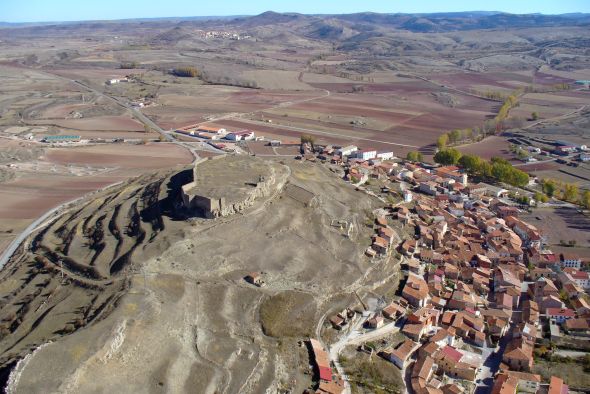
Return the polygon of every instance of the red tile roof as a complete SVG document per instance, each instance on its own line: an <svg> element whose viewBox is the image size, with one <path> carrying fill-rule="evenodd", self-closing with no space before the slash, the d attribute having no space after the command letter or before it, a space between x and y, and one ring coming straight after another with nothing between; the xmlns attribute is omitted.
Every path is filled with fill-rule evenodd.
<svg viewBox="0 0 590 394"><path fill-rule="evenodd" d="M330 381L332 380L332 371L330 367L323 367L321 366L317 369L319 369L319 375L321 380Z"/></svg>
<svg viewBox="0 0 590 394"><path fill-rule="evenodd" d="M569 392L567 385L564 385L564 381L562 379L555 376L552 376L550 382L548 393L549 394L565 394Z"/></svg>
<svg viewBox="0 0 590 394"><path fill-rule="evenodd" d="M441 350L441 355L457 363L460 361L463 356L463 354L462 353L451 346L447 346Z"/></svg>
<svg viewBox="0 0 590 394"><path fill-rule="evenodd" d="M546 310L546 314L552 316L560 316L573 318L575 315L574 311L568 308L547 308Z"/></svg>

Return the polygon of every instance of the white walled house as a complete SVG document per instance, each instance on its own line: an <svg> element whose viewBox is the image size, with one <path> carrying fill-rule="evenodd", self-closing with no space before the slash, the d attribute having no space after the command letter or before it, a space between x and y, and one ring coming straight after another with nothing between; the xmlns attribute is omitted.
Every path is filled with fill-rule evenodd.
<svg viewBox="0 0 590 394"><path fill-rule="evenodd" d="M574 255L567 254L564 254L560 255L561 264L562 268L569 268L580 269L581 267L582 262L580 258L578 256Z"/></svg>
<svg viewBox="0 0 590 394"><path fill-rule="evenodd" d="M394 156L393 152L378 152L376 156L378 158L384 160L390 160L394 158Z"/></svg>
<svg viewBox="0 0 590 394"><path fill-rule="evenodd" d="M377 151L375 150L364 150L360 151L357 151L356 153L356 157L363 160L368 160L376 158L377 154Z"/></svg>
<svg viewBox="0 0 590 394"><path fill-rule="evenodd" d="M225 138L229 140L236 141L247 141L252 140L256 137L255 136L254 132L248 130L244 130L244 131L231 132L227 134Z"/></svg>
<svg viewBox="0 0 590 394"><path fill-rule="evenodd" d="M404 200L404 202L408 203L412 201L413 200L413 196L411 191L407 190L404 190L403 194Z"/></svg>
<svg viewBox="0 0 590 394"><path fill-rule="evenodd" d="M338 149L338 154L339 152L341 156L348 156L350 155L358 150L358 147L357 147L353 145L349 145L351 146L340 147L342 148Z"/></svg>

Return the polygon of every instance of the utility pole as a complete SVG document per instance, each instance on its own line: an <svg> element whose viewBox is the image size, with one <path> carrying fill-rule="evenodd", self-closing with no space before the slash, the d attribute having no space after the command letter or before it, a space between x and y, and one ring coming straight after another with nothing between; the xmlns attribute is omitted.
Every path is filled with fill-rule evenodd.
<svg viewBox="0 0 590 394"><path fill-rule="evenodd" d="M61 281L63 284L64 277L63 260L61 259L59 260L61 275Z"/></svg>

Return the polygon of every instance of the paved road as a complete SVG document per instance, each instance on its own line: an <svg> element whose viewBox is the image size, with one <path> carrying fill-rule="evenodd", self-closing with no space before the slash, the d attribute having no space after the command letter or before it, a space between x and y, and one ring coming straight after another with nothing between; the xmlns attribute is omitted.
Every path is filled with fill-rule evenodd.
<svg viewBox="0 0 590 394"><path fill-rule="evenodd" d="M68 81L91 92L100 96L108 99L118 105L130 111L136 119L140 121L141 123L159 133L166 140L170 142L175 142L175 139L167 133L159 126L140 111L118 98L109 95L84 83L77 80L70 79L54 74L49 74L55 77Z"/></svg>

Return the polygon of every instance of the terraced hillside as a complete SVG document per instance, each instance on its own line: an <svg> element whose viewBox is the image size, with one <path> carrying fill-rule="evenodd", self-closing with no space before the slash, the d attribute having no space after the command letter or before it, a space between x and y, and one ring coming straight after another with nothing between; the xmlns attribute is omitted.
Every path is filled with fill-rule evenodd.
<svg viewBox="0 0 590 394"><path fill-rule="evenodd" d="M175 175L158 173L141 177L125 183L82 203L65 214L52 220L50 224L34 235L25 248L26 252L15 255L0 275L0 292L4 295L0 301L0 366L6 367L39 345L74 331L92 322L100 319L114 307L129 285L128 273L137 269L137 263L157 254L177 233L171 228L163 237L163 232L168 229L168 222L174 224L169 217L164 218L162 214L169 214L173 207L176 185L191 174L187 171Z"/></svg>
<svg viewBox="0 0 590 394"><path fill-rule="evenodd" d="M286 185L271 195L257 199L254 204L238 214L216 219L194 218L187 220L173 215L175 185L182 183L184 172L174 176L148 176L118 188L71 211L67 216L58 219L34 239L33 252L10 264L13 274L6 273L1 286L20 286L19 278L28 278L27 270L38 270L27 289L35 289L36 281L47 280L38 291L22 290L1 309L3 316L29 293L27 311L19 315L14 331L1 340L5 366L22 356L28 355L10 371L7 388L12 393L74 393L85 392L152 393L223 393L300 392L312 386L308 351L297 342L320 333L328 314L359 302L355 292L362 296L396 286L399 273L398 259L369 259L363 255L372 234L373 211L382 207L382 202L354 189L324 166L292 160L274 162L287 172ZM267 285L259 288L243 280L249 272L260 272ZM350 235L335 223L344 220L354 225ZM60 285L60 259L65 270L65 284Z"/></svg>

